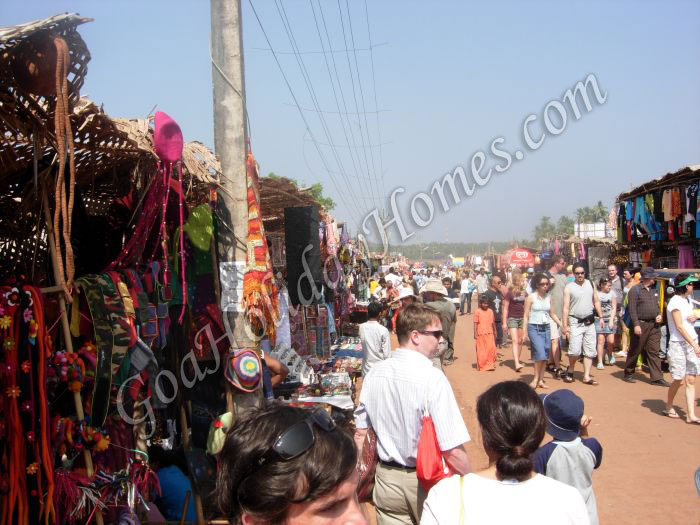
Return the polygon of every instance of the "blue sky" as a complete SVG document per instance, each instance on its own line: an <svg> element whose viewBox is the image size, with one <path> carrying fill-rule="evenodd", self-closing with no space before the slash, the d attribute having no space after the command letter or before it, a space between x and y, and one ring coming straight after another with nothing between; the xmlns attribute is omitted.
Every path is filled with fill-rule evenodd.
<svg viewBox="0 0 700 525"><path fill-rule="evenodd" d="M368 2L368 18L362 0L345 1L320 0L336 62L334 70L330 54L314 53L300 55L325 120L312 110L314 106L296 58L274 0L252 0L332 175L327 171L314 146L247 0L243 0L245 71L253 149L263 174L273 172L309 183L320 181L338 204L336 217L358 222L372 205L383 205L390 190L402 186L406 191L397 198L408 230L417 233L409 240L462 241L506 240L529 235L540 216L559 217L600 200L609 205L620 192L689 164L700 164L700 31L700 2L422 2L416 1ZM204 0L91 2L45 0L2 3L0 17L5 26L68 11L96 19L79 29L93 54L83 92L104 107L111 116L144 117L155 105L178 120L187 139L213 144L209 1ZM495 137L505 137L504 149L526 151L525 157L444 214L435 198L435 220L421 230L411 221L407 206L415 192L428 192L433 183L460 164L467 169L473 153L488 149ZM542 109L592 72L609 98L577 121L571 119L559 137L548 136L538 152L521 148L523 119L534 112L542 121ZM318 1L284 0L283 8L300 52L322 50L313 14L317 15L326 49L327 42ZM367 20L374 45L374 80L368 48ZM356 52L345 53L340 10L349 47L354 37ZM352 114L341 121L337 108ZM339 102L333 97L329 69ZM379 107L379 129L374 112ZM335 71L345 98L344 106Z"/></svg>

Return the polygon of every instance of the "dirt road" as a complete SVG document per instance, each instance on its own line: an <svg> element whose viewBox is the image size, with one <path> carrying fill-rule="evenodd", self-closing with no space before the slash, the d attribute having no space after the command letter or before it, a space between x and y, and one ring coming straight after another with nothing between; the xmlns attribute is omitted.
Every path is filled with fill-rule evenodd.
<svg viewBox="0 0 700 525"><path fill-rule="evenodd" d="M693 473L700 465L700 426L686 424L684 419L673 419L663 416L667 388L651 385L647 373L637 374L638 383L630 384L622 381L622 365L606 366L605 370L593 370L598 386L584 385L581 381L582 370L580 362L575 374L576 382L569 384L554 379L547 372L545 378L550 390L568 387L584 399L586 413L594 418L588 433L600 441L604 450L602 465L594 473L594 485L601 524L700 524L700 498L694 488ZM472 438L466 447L475 470L486 468L488 461L482 446L475 411L476 397L492 384L505 380L519 379L527 381L532 380L532 366L526 349L525 367L519 374L514 371L510 347L501 350L501 363L494 372L477 372L476 367L472 320L470 315L459 316L456 331L456 362L445 369ZM685 398L682 388L676 397L675 406L681 417L685 415ZM376 523L373 510L368 506L371 523ZM392 347L396 349L397 341L392 336ZM670 374L665 374L666 381L670 381ZM696 400L698 407L700 415L700 401Z"/></svg>
<svg viewBox="0 0 700 525"><path fill-rule="evenodd" d="M594 417L588 433L600 441L604 450L602 466L594 473L594 485L601 524L644 524L649 523L700 524L700 499L694 487L693 474L700 465L700 426L686 424L684 419L672 419L661 415L668 388L650 385L647 374L638 374L636 384L622 382L622 365L606 366L605 370L593 370L599 386L588 386L581 382L581 369L579 364L575 383L567 384L546 374L549 391L559 388L569 388L583 398L587 415ZM475 398L490 385L500 381L513 379L532 380L531 361L519 374L514 371L510 348L501 349L502 362L495 372L477 372L476 367L471 315L459 316L456 332L456 360L446 371L472 438L468 451L475 469L487 466L487 458L481 445L475 413ZM676 398L675 407L681 416L685 415L685 398L682 388ZM664 376L670 382L670 374ZM524 354L529 358L529 350Z"/></svg>

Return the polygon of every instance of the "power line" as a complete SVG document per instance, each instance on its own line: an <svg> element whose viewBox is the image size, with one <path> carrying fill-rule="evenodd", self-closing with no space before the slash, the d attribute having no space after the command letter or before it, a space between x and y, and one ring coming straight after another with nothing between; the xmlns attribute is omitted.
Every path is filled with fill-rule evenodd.
<svg viewBox="0 0 700 525"><path fill-rule="evenodd" d="M327 55L324 52L324 60L329 79L331 85L342 129L348 147L349 153L355 172L355 177L359 176L360 169L358 168L359 164L359 156L356 161L356 151L350 146L350 142L343 117L340 107L337 94L330 69ZM315 9L313 4L313 0L309 0L317 32L322 49L325 50L325 46L321 34ZM348 126L351 131L351 126L346 112L346 120L348 120ZM329 40L329 50L332 45Z"/></svg>
<svg viewBox="0 0 700 525"><path fill-rule="evenodd" d="M353 96L356 110L359 112L359 105L357 101L357 93L355 87L355 83L349 51L346 56L350 77ZM358 118L358 123L360 138L363 145L362 151L366 166L367 174L370 175L370 170L369 161L367 157L367 153L362 124L362 120ZM351 48L348 44L347 36L345 28L344 18L340 0L337 0L338 9L340 18L344 44L346 48ZM378 195L378 189L375 183L375 188L370 191L374 192Z"/></svg>
<svg viewBox="0 0 700 525"><path fill-rule="evenodd" d="M342 53L346 53L348 51L372 51L373 48L388 45L388 42L382 42L371 46L366 48L342 49L316 50L300 51L297 53L303 55L310 54ZM279 51L279 50L275 52L279 55L291 55L298 54L293 51ZM270 48L253 47L252 50L259 51L271 51Z"/></svg>
<svg viewBox="0 0 700 525"><path fill-rule="evenodd" d="M370 55L372 78L373 89L375 108L375 113L377 128L379 151L380 174L382 187L382 194L386 196L386 190L384 177L383 154L382 147L381 130L377 98L376 82L375 73L375 69L373 57L370 27L367 0L364 1L365 9Z"/></svg>
<svg viewBox="0 0 700 525"><path fill-rule="evenodd" d="M298 54L294 54L296 59L315 108L320 111L320 107L314 87L309 74L302 57ZM281 1L275 0L275 4L293 50L299 50L293 31L283 4ZM331 151L337 163L348 190L348 194L362 216L362 211L354 196L351 184L347 176L344 166L336 149L331 146ZM318 112L318 116L325 134L329 143L333 143L331 136L330 130L322 114Z"/></svg>
<svg viewBox="0 0 700 525"><path fill-rule="evenodd" d="M271 42L256 10L251 0L248 0L255 17L265 38L281 74L290 93L297 106L301 118L304 123L306 130L313 141L317 152L325 169L328 173L335 188L339 195L343 195L342 194L336 181L328 166L328 164L314 136L295 95L291 87L291 85L272 46ZM355 218L355 222L358 227L360 226Z"/></svg>
<svg viewBox="0 0 700 525"><path fill-rule="evenodd" d="M345 110L349 133L354 147L357 150L357 143L354 130L349 118L347 116L349 114L346 100L343 88L343 84L340 80L338 69L334 54L331 54L331 61L343 105L343 109ZM331 49L332 45L325 17L321 0L317 0L318 2L319 11L324 29L329 48ZM361 162L359 154L357 154L357 165L361 167ZM345 40L343 44L347 47L347 43ZM365 155L365 161L366 159L366 153ZM359 169L356 171L359 173Z"/></svg>
<svg viewBox="0 0 700 525"><path fill-rule="evenodd" d="M316 109L301 107L303 111L316 113L319 112L324 114L339 115L360 115L365 112L349 112L335 111L323 110L317 111ZM367 110L366 114L373 114L380 113L389 112L392 110L386 109L380 109L382 110L368 111ZM290 106L294 106L294 104L284 103L286 105Z"/></svg>
<svg viewBox="0 0 700 525"><path fill-rule="evenodd" d="M372 142L369 129L363 89L361 79L360 70L357 57L357 53L353 51L354 58L360 92L360 99L362 103L363 115L368 140L368 144ZM346 8L348 12L348 18L351 40L353 48L355 47L355 42L350 9L348 0L346 0ZM371 148L369 152L372 163L372 168L375 179L375 185L377 189L377 193L379 194L379 185L377 181L376 167L374 157L374 153Z"/></svg>

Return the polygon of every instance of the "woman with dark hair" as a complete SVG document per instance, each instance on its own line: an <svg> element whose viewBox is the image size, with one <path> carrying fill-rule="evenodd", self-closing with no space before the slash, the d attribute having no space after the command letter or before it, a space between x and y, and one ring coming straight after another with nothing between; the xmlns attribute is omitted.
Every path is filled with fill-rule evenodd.
<svg viewBox="0 0 700 525"><path fill-rule="evenodd" d="M260 525L264 524L311 525L352 524L367 525L367 521L361 511L356 494L358 475L355 469L357 454L352 437L336 426L326 411L319 409L312 411L275 404L258 409L252 409L236 421L228 433L223 447L220 453L216 487L214 494L219 508L232 525Z"/></svg>
<svg viewBox="0 0 700 525"><path fill-rule="evenodd" d="M548 388L544 380L545 367L551 350L551 326L550 321L554 321L557 325L561 325L561 321L556 315L550 299L549 288L550 280L544 273L538 273L533 278L530 285L536 290L529 295L525 301L523 323L527 328L524 334L523 341L530 341L531 354L534 365L534 374L530 385L533 389L538 388Z"/></svg>
<svg viewBox="0 0 700 525"><path fill-rule="evenodd" d="M669 388L666 405L663 414L674 419L679 417L672 405L681 383L685 382L685 390L687 406L686 422L692 424L700 424L700 420L695 414L695 380L700 371L700 348L694 324L697 319L690 299L698 279L687 273L679 273L674 280L675 293L667 305L667 320L670 338L667 357L670 371L673 381Z"/></svg>
<svg viewBox="0 0 700 525"><path fill-rule="evenodd" d="M505 381L492 386L477 399L477 416L481 430L484 448L489 458L489 467L481 472L446 478L432 488L425 502L420 525L432 525L512 523L540 525L589 524L589 517L581 494L573 487L533 472L532 454L537 450L544 436L547 418L540 398L528 385L519 381Z"/></svg>

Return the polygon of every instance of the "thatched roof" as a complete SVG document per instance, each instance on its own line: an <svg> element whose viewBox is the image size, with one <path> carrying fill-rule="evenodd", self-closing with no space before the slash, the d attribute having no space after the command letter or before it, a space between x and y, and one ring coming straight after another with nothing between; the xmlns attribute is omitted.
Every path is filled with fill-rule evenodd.
<svg viewBox="0 0 700 525"><path fill-rule="evenodd" d="M628 192L622 193L617 197L617 202L619 202L644 195L649 192L673 187L695 181L700 179L700 165L689 165L675 172L669 173L662 177L643 184L633 189Z"/></svg>

